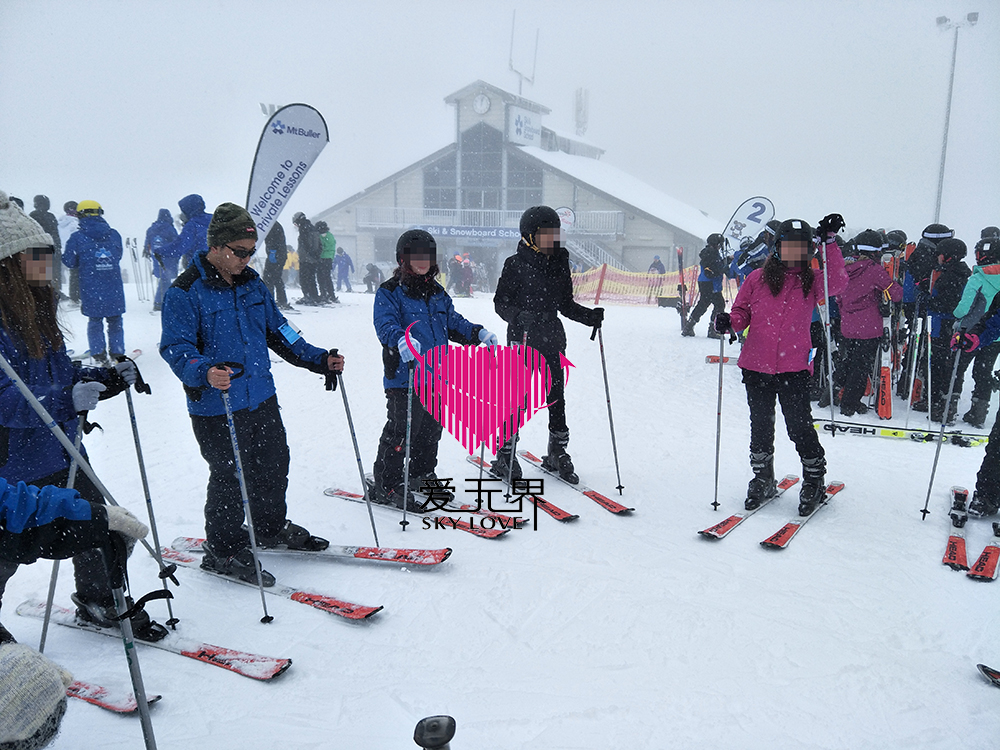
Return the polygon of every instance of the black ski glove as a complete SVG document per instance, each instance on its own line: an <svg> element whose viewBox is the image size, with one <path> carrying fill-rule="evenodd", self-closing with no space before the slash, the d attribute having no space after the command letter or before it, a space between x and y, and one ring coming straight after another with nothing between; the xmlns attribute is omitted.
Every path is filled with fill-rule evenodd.
<svg viewBox="0 0 1000 750"><path fill-rule="evenodd" d="M603 307L592 308L589 324L592 328L601 328L604 317L605 311Z"/></svg>
<svg viewBox="0 0 1000 750"><path fill-rule="evenodd" d="M820 235L824 240L831 235L836 235L840 230L846 226L843 217L838 213L831 213L820 220L817 228Z"/></svg>
<svg viewBox="0 0 1000 750"><path fill-rule="evenodd" d="M732 331L731 317L729 313L722 312L717 315L714 320L714 328L716 332L723 334Z"/></svg>
<svg viewBox="0 0 1000 750"><path fill-rule="evenodd" d="M515 321L519 327L523 330L529 329L536 323L537 317L534 312L526 310L521 310L518 314Z"/></svg>

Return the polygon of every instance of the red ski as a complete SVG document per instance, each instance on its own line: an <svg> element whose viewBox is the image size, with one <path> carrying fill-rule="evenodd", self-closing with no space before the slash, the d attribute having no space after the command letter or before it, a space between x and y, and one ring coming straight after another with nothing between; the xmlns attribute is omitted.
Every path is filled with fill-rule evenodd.
<svg viewBox="0 0 1000 750"><path fill-rule="evenodd" d="M138 711L138 704L132 693L111 690L105 687L81 681L74 681L66 690L67 695L116 713L125 714L130 714ZM147 695L147 705L152 705L161 699L161 695Z"/></svg>
<svg viewBox="0 0 1000 750"><path fill-rule="evenodd" d="M273 586L263 588L264 592L299 602L348 619L357 620L365 619L382 610L382 606L374 607L350 603L327 595L305 591L276 582ZM199 558L187 553L168 547L162 547L161 552L163 559L184 567L193 568L210 575L230 582L258 589L258 584L244 581L201 568Z"/></svg>
<svg viewBox="0 0 1000 750"><path fill-rule="evenodd" d="M951 529L942 563L956 570L968 571L969 567L967 561L965 531L964 527L968 517L966 505L968 497L968 490L962 487L952 486L951 491L953 502L949 515L952 523Z"/></svg>
<svg viewBox="0 0 1000 750"><path fill-rule="evenodd" d="M740 511L712 526L698 532L702 536L712 539L722 539L748 518L772 502L799 481L799 477L794 475L786 475L777 485L777 493L753 510L746 510Z"/></svg>
<svg viewBox="0 0 1000 750"><path fill-rule="evenodd" d="M435 549L404 549L381 547L340 546L332 545L326 549L319 551L291 550L284 547L272 548L260 548L260 552L328 559L356 559L429 566L439 564L448 559L452 552L451 548ZM171 547L176 550L192 553L201 553L205 538L179 537L173 540Z"/></svg>
<svg viewBox="0 0 1000 750"><path fill-rule="evenodd" d="M200 642L171 633L160 641L152 642L135 639L135 643L174 653L223 668L250 678L261 680L270 680L286 671L291 665L292 659L270 657L221 647ZM50 621L65 626L110 636L121 641L121 632L115 628L104 628L89 622L85 623L77 620L74 609L53 605ZM30 599L16 608L17 615L43 619L45 611L45 602Z"/></svg>
<svg viewBox="0 0 1000 750"><path fill-rule="evenodd" d="M774 534L760 543L764 547L770 549L784 549L804 525L822 508L828 504L832 497L844 489L844 483L835 481L827 485L824 499L808 516L798 517L788 522Z"/></svg>
<svg viewBox="0 0 1000 750"><path fill-rule="evenodd" d="M575 514L571 514L539 496L535 495L524 495L531 503L557 520L565 522L576 520L580 517ZM468 456L467 461L477 467L489 472L492 464L481 460L478 456Z"/></svg>
<svg viewBox="0 0 1000 750"><path fill-rule="evenodd" d="M993 522L994 538L989 542L980 556L967 572L967 576L977 581L990 582L996 580L998 572L998 562L1000 562L1000 522Z"/></svg>
<svg viewBox="0 0 1000 750"><path fill-rule="evenodd" d="M479 537L491 539L499 537L507 533L514 525L514 519L507 517L500 518L496 516L495 521L500 523L501 528L484 528L467 521L445 517L447 522L444 526L440 520L432 525L436 528L452 528L465 531ZM331 497L337 497L354 502L364 502L364 495L336 488L329 488L324 490L324 494ZM429 520L442 518L442 516L429 514L411 514ZM399 509L376 503L372 503L372 508L384 508L400 513Z"/></svg>
<svg viewBox="0 0 1000 750"><path fill-rule="evenodd" d="M631 514L635 509L623 505L588 487L581 483L575 485L565 481L558 473L551 471L544 467L540 458L525 450L519 450L518 454L538 469L591 499L610 512L617 514Z"/></svg>

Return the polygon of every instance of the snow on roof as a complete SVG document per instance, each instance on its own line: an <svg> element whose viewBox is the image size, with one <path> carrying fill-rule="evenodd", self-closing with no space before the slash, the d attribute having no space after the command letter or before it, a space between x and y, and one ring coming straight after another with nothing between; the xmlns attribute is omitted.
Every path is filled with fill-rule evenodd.
<svg viewBox="0 0 1000 750"><path fill-rule="evenodd" d="M725 224L707 216L699 210L669 196L617 168L599 160L558 152L546 151L537 147L521 146L520 151L555 169L606 194L615 201L626 203L634 208L703 240L710 234L723 231Z"/></svg>

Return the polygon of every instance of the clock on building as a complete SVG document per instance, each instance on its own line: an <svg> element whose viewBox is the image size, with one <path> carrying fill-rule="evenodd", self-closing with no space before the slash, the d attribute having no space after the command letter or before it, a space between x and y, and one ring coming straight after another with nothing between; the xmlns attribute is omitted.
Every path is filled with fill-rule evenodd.
<svg viewBox="0 0 1000 750"><path fill-rule="evenodd" d="M476 113L482 115L487 113L491 106L491 100L486 94L480 93L473 99L473 108Z"/></svg>

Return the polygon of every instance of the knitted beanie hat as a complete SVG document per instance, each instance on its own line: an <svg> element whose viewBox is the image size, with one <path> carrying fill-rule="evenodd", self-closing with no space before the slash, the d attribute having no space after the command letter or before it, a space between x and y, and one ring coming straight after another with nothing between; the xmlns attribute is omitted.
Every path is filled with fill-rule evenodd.
<svg viewBox="0 0 1000 750"><path fill-rule="evenodd" d="M53 247L52 237L33 219L26 215L16 204L11 201L6 193L0 190L0 259L7 258L31 248L40 247Z"/></svg>
<svg viewBox="0 0 1000 750"><path fill-rule="evenodd" d="M31 750L44 747L56 733L66 708L66 689L73 682L70 674L33 649L23 644L7 644L0 647L0 748L15 748L19 750Z"/></svg>
<svg viewBox="0 0 1000 750"><path fill-rule="evenodd" d="M213 215L207 233L208 247L220 247L236 240L245 239L257 240L257 232L255 224L249 213L243 207L228 202L219 205Z"/></svg>

